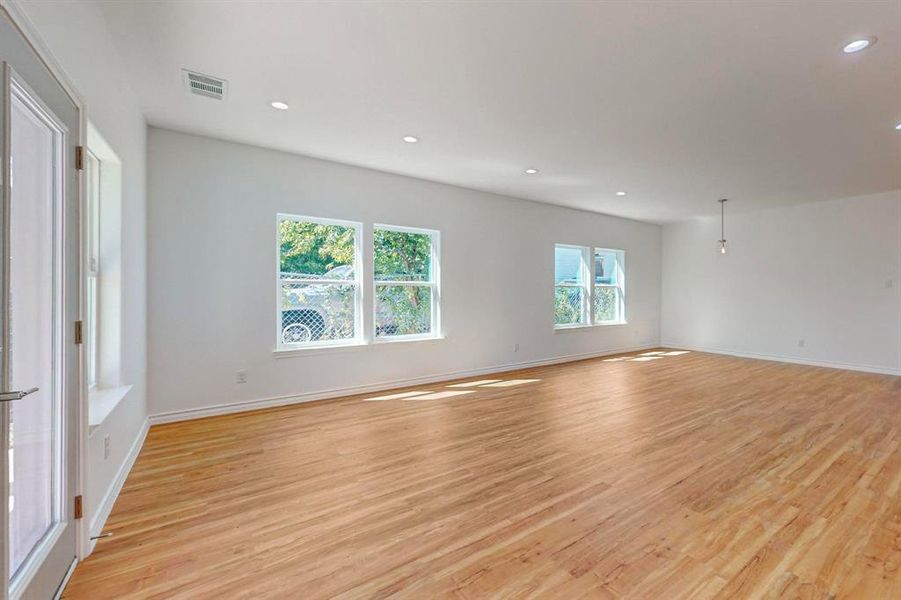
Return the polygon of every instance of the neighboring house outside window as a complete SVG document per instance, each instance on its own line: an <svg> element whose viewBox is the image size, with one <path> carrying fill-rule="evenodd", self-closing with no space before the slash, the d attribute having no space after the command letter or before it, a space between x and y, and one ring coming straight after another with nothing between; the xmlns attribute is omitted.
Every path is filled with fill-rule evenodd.
<svg viewBox="0 0 901 600"><path fill-rule="evenodd" d="M624 251L618 250L594 248L594 269L593 310L595 324L611 324L625 322L624 265Z"/></svg>
<svg viewBox="0 0 901 600"><path fill-rule="evenodd" d="M590 324L599 325L619 324L625 322L625 286L624 251L562 244L556 244L555 249L554 312L555 328L560 329L583 326Z"/></svg>

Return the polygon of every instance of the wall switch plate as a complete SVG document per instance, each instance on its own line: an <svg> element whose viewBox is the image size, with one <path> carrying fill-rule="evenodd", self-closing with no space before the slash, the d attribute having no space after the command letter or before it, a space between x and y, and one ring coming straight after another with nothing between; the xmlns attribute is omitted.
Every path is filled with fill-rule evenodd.
<svg viewBox="0 0 901 600"><path fill-rule="evenodd" d="M104 460L108 459L110 455L110 447L111 443L109 433L103 437L103 456Z"/></svg>
<svg viewBox="0 0 901 600"><path fill-rule="evenodd" d="M236 383L241 384L243 384L247 382L247 374L246 370L242 369L236 372Z"/></svg>

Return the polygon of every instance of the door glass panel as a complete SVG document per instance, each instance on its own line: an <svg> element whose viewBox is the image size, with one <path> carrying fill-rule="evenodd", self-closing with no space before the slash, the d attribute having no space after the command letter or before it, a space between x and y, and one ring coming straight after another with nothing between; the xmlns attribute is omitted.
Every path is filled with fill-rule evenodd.
<svg viewBox="0 0 901 600"><path fill-rule="evenodd" d="M13 580L41 551L42 545L60 519L61 460L60 345L57 320L61 307L57 300L60 268L57 230L61 174L61 134L24 92L15 88L11 100L11 164L9 333L10 390L25 390L36 387L38 391L10 405L9 498L10 573Z"/></svg>

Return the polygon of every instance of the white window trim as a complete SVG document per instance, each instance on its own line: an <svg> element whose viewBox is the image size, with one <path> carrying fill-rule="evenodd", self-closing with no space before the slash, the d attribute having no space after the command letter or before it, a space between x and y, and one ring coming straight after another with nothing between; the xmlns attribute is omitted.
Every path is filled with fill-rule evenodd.
<svg viewBox="0 0 901 600"><path fill-rule="evenodd" d="M606 321L596 321L594 311L594 297L591 302L592 322L593 326L603 326L622 325L627 324L626 314L625 293L625 251L621 249L598 247L591 248L591 285L593 294L596 287L617 287L618 303L617 317L615 319ZM616 278L617 284L613 285L595 283L596 276L594 254L598 251L612 253L616 258L617 277Z"/></svg>
<svg viewBox="0 0 901 600"><path fill-rule="evenodd" d="M372 316L373 328L371 339L377 344L442 339L440 313L440 231L428 229L375 223L372 227L373 263L372 283L373 287ZM374 259L374 233L376 229L405 233L429 235L431 239L430 271L431 279L427 282L383 280L375 280ZM377 320L377 311L375 287L387 285L394 286L427 287L431 289L430 297L431 301L431 331L423 334L393 335L386 335L378 336L375 330L375 324Z"/></svg>
<svg viewBox="0 0 901 600"><path fill-rule="evenodd" d="M591 295L593 279L593 266L588 261L594 257L590 256L591 248L584 246L572 244L559 243L554 246L555 267L554 278L554 296L558 287L582 288L582 303L580 321L576 323L554 324L554 330L566 330L590 327L592 322L593 299ZM581 254L580 277L581 283L556 283L556 251L559 247L579 250Z"/></svg>
<svg viewBox="0 0 901 600"><path fill-rule="evenodd" d="M554 331L568 331L629 324L626 319L625 290L625 250L595 246L584 246L575 244L558 243L554 245L555 255L557 248L567 248L579 250L582 254L581 269L581 278L583 283L556 283L556 271L555 275L554 290L558 287L581 287L583 291L582 321L577 323L559 324L554 324ZM603 286L617 288L619 297L617 318L609 321L596 321L594 306L595 288ZM598 250L613 253L616 257L617 283L614 287L603 284L599 285L595 283L596 276L594 255Z"/></svg>
<svg viewBox="0 0 901 600"><path fill-rule="evenodd" d="M86 246L86 262L85 266L87 293L92 293L92 303L86 303L86 313L88 345L86 355L86 375L89 392L95 389L98 383L99 365L101 278L100 258L101 198L102 162L89 147L87 154L89 180L86 207L87 225ZM96 165L96 173L91 167L92 163Z"/></svg>
<svg viewBox="0 0 901 600"><path fill-rule="evenodd" d="M313 346L276 348L272 350L273 356L278 359L302 356L306 357L320 355L338 354L346 352L352 352L360 350L369 346L366 341L361 340L350 343L343 343L325 346Z"/></svg>
<svg viewBox="0 0 901 600"><path fill-rule="evenodd" d="M276 352L288 352L353 346L365 344L362 315L363 299L363 259L362 255L363 237L363 226L361 222L350 221L281 213L277 213L275 233L276 287ZM354 337L340 340L320 340L298 343L285 343L283 339L282 318L282 287L285 282L294 283L354 285ZM281 275L281 245L279 224L286 220L297 222L309 222L321 225L335 225L354 229L354 263L353 268L354 276L353 280L328 280L309 278L298 278L284 279Z"/></svg>
<svg viewBox="0 0 901 600"><path fill-rule="evenodd" d="M131 387L123 378L123 347L122 256L123 252L122 219L123 188L121 159L92 123L88 122L86 136L87 158L98 162L96 186L97 198L96 248L88 248L90 223L84 218L83 231L84 256L83 263L85 287L95 277L95 308L92 325L88 328L87 311L83 315L86 327L86 341L90 335L89 328L94 330L93 348L85 347L85 353L93 351L95 376L93 384L87 387L89 433L99 426L126 396ZM89 214L87 193L81 205L84 215ZM96 252L96 264L92 265L90 260L92 252ZM84 177L89 176L86 168Z"/></svg>
<svg viewBox="0 0 901 600"><path fill-rule="evenodd" d="M119 403L123 400L133 387L132 385L125 385L116 387L95 388L91 390L88 420L89 426L88 434L90 438L97 429L106 419Z"/></svg>

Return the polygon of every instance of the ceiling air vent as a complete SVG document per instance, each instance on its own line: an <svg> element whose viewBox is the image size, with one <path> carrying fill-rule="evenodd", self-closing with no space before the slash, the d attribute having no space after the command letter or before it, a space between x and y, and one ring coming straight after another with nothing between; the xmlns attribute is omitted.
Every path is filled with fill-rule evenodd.
<svg viewBox="0 0 901 600"><path fill-rule="evenodd" d="M211 76L186 70L183 70L184 80L185 84L190 91L195 94L219 100L224 99L227 89L227 81Z"/></svg>

